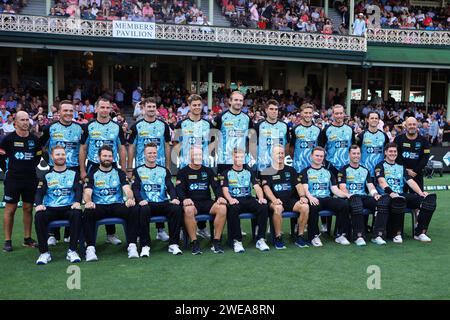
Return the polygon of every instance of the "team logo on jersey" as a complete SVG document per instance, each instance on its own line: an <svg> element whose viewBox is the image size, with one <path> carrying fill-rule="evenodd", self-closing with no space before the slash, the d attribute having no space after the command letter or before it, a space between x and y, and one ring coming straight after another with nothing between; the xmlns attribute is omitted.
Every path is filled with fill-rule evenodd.
<svg viewBox="0 0 450 320"><path fill-rule="evenodd" d="M91 133L91 137L94 138L100 138L102 136L102 132L98 131L92 131Z"/></svg>
<svg viewBox="0 0 450 320"><path fill-rule="evenodd" d="M48 186L51 187L58 185L58 180L52 180L48 182Z"/></svg>
<svg viewBox="0 0 450 320"><path fill-rule="evenodd" d="M286 178L290 178L291 176L290 172L286 172L285 175Z"/></svg>
<svg viewBox="0 0 450 320"><path fill-rule="evenodd" d="M52 134L52 138L57 139L61 139L65 136L61 133L56 132Z"/></svg>
<svg viewBox="0 0 450 320"><path fill-rule="evenodd" d="M207 177L207 173L205 172L203 172L201 173L202 179L206 179Z"/></svg>
<svg viewBox="0 0 450 320"><path fill-rule="evenodd" d="M106 185L106 181L102 180L97 180L99 181L95 181L95 186L97 187L101 187Z"/></svg>
<svg viewBox="0 0 450 320"><path fill-rule="evenodd" d="M24 143L22 142L14 142L14 147L24 147Z"/></svg>

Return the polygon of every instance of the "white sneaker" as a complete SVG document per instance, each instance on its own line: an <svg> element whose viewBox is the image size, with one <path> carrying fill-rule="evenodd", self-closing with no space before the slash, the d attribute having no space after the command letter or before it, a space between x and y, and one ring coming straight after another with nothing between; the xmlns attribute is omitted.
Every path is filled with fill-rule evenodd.
<svg viewBox="0 0 450 320"><path fill-rule="evenodd" d="M174 255L181 255L183 252L180 250L179 245L175 244L171 244L173 245L169 245L168 252L173 254Z"/></svg>
<svg viewBox="0 0 450 320"><path fill-rule="evenodd" d="M256 248L260 250L261 251L269 251L270 249L268 245L266 244L265 239L262 238L260 239L256 242Z"/></svg>
<svg viewBox="0 0 450 320"><path fill-rule="evenodd" d="M403 243L403 240L401 235L398 235L394 237L393 240L394 243L401 244Z"/></svg>
<svg viewBox="0 0 450 320"><path fill-rule="evenodd" d="M130 243L128 246L127 250L128 252L128 258L130 259L135 258L139 258L139 253L138 255L137 247L135 243Z"/></svg>
<svg viewBox="0 0 450 320"><path fill-rule="evenodd" d="M356 245L359 246L366 246L366 242L365 241L362 237L358 237L355 242Z"/></svg>
<svg viewBox="0 0 450 320"><path fill-rule="evenodd" d="M40 255L36 262L37 265L44 265L51 261L51 256L49 252L45 252L47 253L40 254Z"/></svg>
<svg viewBox="0 0 450 320"><path fill-rule="evenodd" d="M321 224L320 231L320 232L324 233L328 232L327 224Z"/></svg>
<svg viewBox="0 0 450 320"><path fill-rule="evenodd" d="M243 237L247 235L247 233L245 231L241 231L241 234Z"/></svg>
<svg viewBox="0 0 450 320"><path fill-rule="evenodd" d="M115 245L120 245L122 242L115 234L113 235L107 235L106 243L109 243Z"/></svg>
<svg viewBox="0 0 450 320"><path fill-rule="evenodd" d="M320 236L316 236L312 239L311 244L315 247L322 247L323 245L319 237Z"/></svg>
<svg viewBox="0 0 450 320"><path fill-rule="evenodd" d="M57 242L56 238L54 236L50 236L47 241L48 246L56 246Z"/></svg>
<svg viewBox="0 0 450 320"><path fill-rule="evenodd" d="M350 245L350 243L344 235L341 235L341 236L335 239L335 242L342 245Z"/></svg>
<svg viewBox="0 0 450 320"><path fill-rule="evenodd" d="M94 246L88 246L86 249L86 260L87 262L94 261L98 261L98 257L96 255L96 251Z"/></svg>
<svg viewBox="0 0 450 320"><path fill-rule="evenodd" d="M234 243L233 245L235 254L236 253L241 253L245 252L245 250L242 244L242 242L235 240L234 239Z"/></svg>
<svg viewBox="0 0 450 320"><path fill-rule="evenodd" d="M203 229L198 229L197 232L197 236L202 237L204 239L205 239L209 240L211 237L211 235L208 229L206 227Z"/></svg>
<svg viewBox="0 0 450 320"><path fill-rule="evenodd" d="M376 238L371 240L372 243L379 245L385 245L387 244L385 240L382 240L384 239L380 236L376 237Z"/></svg>
<svg viewBox="0 0 450 320"><path fill-rule="evenodd" d="M425 234L423 233L418 236L415 235L414 238L416 240L418 240L422 242L431 242L431 238L430 238Z"/></svg>
<svg viewBox="0 0 450 320"><path fill-rule="evenodd" d="M70 243L70 237L66 237L68 238L64 238L64 243Z"/></svg>
<svg viewBox="0 0 450 320"><path fill-rule="evenodd" d="M149 257L150 255L150 247L148 246L144 246L143 248L142 246L140 257Z"/></svg>
<svg viewBox="0 0 450 320"><path fill-rule="evenodd" d="M156 237L157 240L162 240L160 241L166 242L170 240L169 236L164 229L159 229Z"/></svg>
<svg viewBox="0 0 450 320"><path fill-rule="evenodd" d="M72 263L77 263L81 262L81 259L76 251L73 251L69 249L67 252L66 259Z"/></svg>

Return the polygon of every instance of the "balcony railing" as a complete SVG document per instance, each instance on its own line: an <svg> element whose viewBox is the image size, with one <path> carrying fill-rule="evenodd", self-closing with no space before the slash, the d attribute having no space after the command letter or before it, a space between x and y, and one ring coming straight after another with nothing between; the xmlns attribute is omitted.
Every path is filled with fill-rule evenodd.
<svg viewBox="0 0 450 320"><path fill-rule="evenodd" d="M374 29L376 28L371 29L369 28L367 32L367 42L376 42L390 44L415 45L427 45L446 46L450 46L450 31L438 31L418 30L396 29L386 29L382 28Z"/></svg>
<svg viewBox="0 0 450 320"><path fill-rule="evenodd" d="M279 47L325 49L344 51L367 52L367 43L364 37L332 35L326 35L319 33L308 33L288 31L280 31L249 29L241 29L222 27L187 25L162 24L158 23L155 26L155 40L172 40L215 43L273 46ZM112 21L85 20L69 18L0 14L0 31L26 32L94 37L113 38L113 25Z"/></svg>

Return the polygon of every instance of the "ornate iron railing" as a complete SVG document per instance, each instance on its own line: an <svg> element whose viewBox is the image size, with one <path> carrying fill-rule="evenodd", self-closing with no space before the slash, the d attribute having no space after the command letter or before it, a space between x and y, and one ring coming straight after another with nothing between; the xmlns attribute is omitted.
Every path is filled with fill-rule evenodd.
<svg viewBox="0 0 450 320"><path fill-rule="evenodd" d="M241 29L222 27L187 25L161 24L157 23L155 27L155 39L162 40L172 40L217 43L225 43L300 48L327 49L331 50L365 52L367 51L367 42L364 37L331 35L326 35L319 33L311 33L249 29ZM8 31L40 33L94 37L113 37L113 23L109 21L85 20L60 17L53 17L0 14L0 31Z"/></svg>
<svg viewBox="0 0 450 320"><path fill-rule="evenodd" d="M367 32L367 42L375 42L391 44L416 45L429 45L446 46L450 46L450 31L437 31L419 30L397 29L369 28Z"/></svg>

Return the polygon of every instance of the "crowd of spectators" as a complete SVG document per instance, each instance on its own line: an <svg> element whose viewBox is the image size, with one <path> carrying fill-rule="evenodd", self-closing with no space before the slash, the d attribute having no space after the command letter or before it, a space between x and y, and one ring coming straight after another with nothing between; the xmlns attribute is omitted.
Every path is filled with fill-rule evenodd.
<svg viewBox="0 0 450 320"><path fill-rule="evenodd" d="M449 130L450 122L445 119L446 110L444 106L431 106L427 109L423 104L400 102L396 102L391 98L387 101L383 101L379 96L374 95L370 101L353 101L353 116L347 118L347 123L353 128L355 133L361 132L365 127L365 116L371 111L378 112L381 120L380 127L390 137L391 141L404 130L403 123L406 118L412 116L419 120L420 133L428 139L434 145L440 144L443 139L444 126ZM72 100L75 108L74 121L84 124L95 117L94 102L96 98L87 96L81 91L79 86L75 86L64 98L56 97L54 103L49 105L46 96L32 96L24 89L0 88L0 131L2 135L6 134L14 130L13 121L14 114L21 109L30 113L30 120L34 132L39 136L44 126L59 119L58 108L59 101L66 100ZM304 103L313 103L317 108L315 115L315 124L323 129L331 120L331 106L335 104L344 104L345 98L344 92L339 93L337 89L329 88L325 105L320 107L321 103L318 97L312 94L310 89L306 87L303 95L292 93L288 90L282 93L275 91L265 91L247 90L243 105L243 112L247 113L255 124L265 118L264 110L266 102L270 99L276 99L280 104L280 119L286 122L291 129L300 121L299 107ZM135 100L133 117L127 120L123 112L124 108L122 97L118 92L123 91L120 85L113 91L103 92L102 96L108 96L112 102L113 108L113 119L122 125L126 133L132 123L142 118L140 103L146 97L152 96L156 98L158 109L158 117L167 122L173 131L176 125L188 115L189 109L187 102L189 91L170 88L163 90L143 90L139 87L132 93ZM218 114L228 109L228 98L232 91L220 87L213 95L213 106L208 108L206 95L203 101L203 110L204 118L210 121ZM446 139L450 138L448 134Z"/></svg>
<svg viewBox="0 0 450 320"><path fill-rule="evenodd" d="M415 6L410 5L409 1L399 0L368 0L357 2L355 6L355 15L363 14L367 22L373 22L375 14L375 10L373 6L378 6L380 9L380 26L384 28L405 29L430 30L449 30L450 26L450 3L445 7L438 8ZM347 27L349 23L349 15L348 2L335 2L335 7L341 15L343 24Z"/></svg>
<svg viewBox="0 0 450 320"><path fill-rule="evenodd" d="M132 0L55 0L55 4L51 9L50 16L77 17L89 20L116 20L146 22L159 22L181 24L189 24L208 25L207 17L197 6L193 1L181 0L150 0L146 1Z"/></svg>
<svg viewBox="0 0 450 320"><path fill-rule="evenodd" d="M326 17L324 9L320 7L311 7L308 0L218 0L221 6L223 14L228 18L234 27L242 27L288 31L321 32L325 34L338 33L338 26L333 26L332 21Z"/></svg>
<svg viewBox="0 0 450 320"><path fill-rule="evenodd" d="M0 0L0 13L11 14L20 13L20 12L27 4L28 0Z"/></svg>

